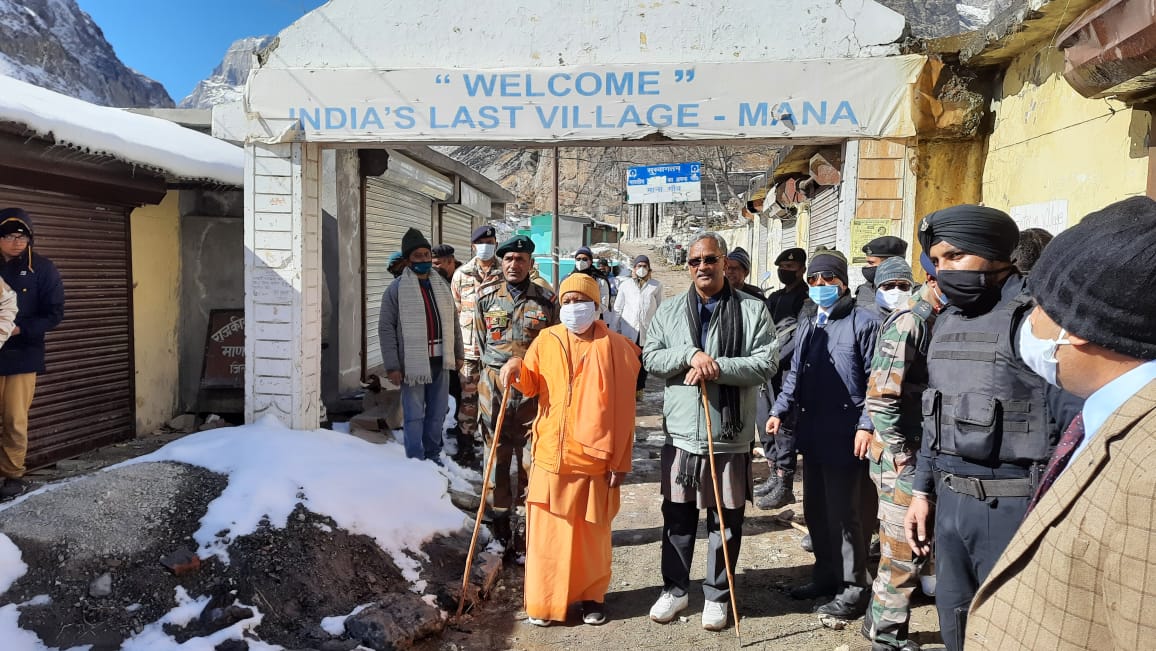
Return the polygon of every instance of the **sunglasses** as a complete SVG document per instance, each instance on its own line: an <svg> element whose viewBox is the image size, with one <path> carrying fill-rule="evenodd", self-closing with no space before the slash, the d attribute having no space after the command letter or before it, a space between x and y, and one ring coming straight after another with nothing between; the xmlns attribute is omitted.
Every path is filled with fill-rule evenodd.
<svg viewBox="0 0 1156 651"><path fill-rule="evenodd" d="M696 268L702 265L712 266L716 264L721 260L721 256L711 255L710 255L699 258L692 258L687 261L687 265L692 268Z"/></svg>
<svg viewBox="0 0 1156 651"><path fill-rule="evenodd" d="M829 282L835 280L837 277L834 272L826 271L809 274L806 276L808 282L813 282L821 279Z"/></svg>
<svg viewBox="0 0 1156 651"><path fill-rule="evenodd" d="M908 291L912 289L911 284L905 281L889 281L879 286L879 289L888 290L895 289L899 289L904 291Z"/></svg>

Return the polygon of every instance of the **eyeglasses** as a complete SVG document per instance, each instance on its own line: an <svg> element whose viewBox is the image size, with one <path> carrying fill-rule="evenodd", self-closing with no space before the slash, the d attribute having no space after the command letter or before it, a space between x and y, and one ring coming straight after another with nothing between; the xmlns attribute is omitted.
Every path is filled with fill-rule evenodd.
<svg viewBox="0 0 1156 651"><path fill-rule="evenodd" d="M0 237L0 239L10 242L28 242L28 236L20 233L12 233Z"/></svg>
<svg viewBox="0 0 1156 651"><path fill-rule="evenodd" d="M912 289L911 284L906 281L889 281L880 285L878 289L886 290L897 289L905 291L908 291Z"/></svg>
<svg viewBox="0 0 1156 651"><path fill-rule="evenodd" d="M699 258L692 258L687 261L687 265L692 268L696 268L702 265L712 266L716 264L721 260L721 256L711 255L710 255Z"/></svg>
<svg viewBox="0 0 1156 651"><path fill-rule="evenodd" d="M808 282L815 282L821 279L828 282L835 280L837 277L834 272L826 271L809 274L806 276Z"/></svg>

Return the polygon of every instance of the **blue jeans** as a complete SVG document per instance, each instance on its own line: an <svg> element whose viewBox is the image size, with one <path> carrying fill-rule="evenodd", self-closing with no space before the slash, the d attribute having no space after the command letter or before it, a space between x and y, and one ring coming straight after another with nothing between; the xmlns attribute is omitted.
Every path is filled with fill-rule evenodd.
<svg viewBox="0 0 1156 651"><path fill-rule="evenodd" d="M434 363L431 359L431 373L433 379L432 383L413 386L404 383L401 388L402 405L404 417L404 443L407 457L437 461L443 445L443 427L448 408L448 374L439 363Z"/></svg>

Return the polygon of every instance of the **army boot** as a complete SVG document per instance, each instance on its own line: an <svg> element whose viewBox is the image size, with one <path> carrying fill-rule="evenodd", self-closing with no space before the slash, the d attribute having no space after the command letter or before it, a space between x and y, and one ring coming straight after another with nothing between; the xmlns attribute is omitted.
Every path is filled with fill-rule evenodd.
<svg viewBox="0 0 1156 651"><path fill-rule="evenodd" d="M786 471L771 492L761 497L756 498L755 505L759 508L765 510L774 510L792 504L796 501L793 491L793 484L794 472Z"/></svg>

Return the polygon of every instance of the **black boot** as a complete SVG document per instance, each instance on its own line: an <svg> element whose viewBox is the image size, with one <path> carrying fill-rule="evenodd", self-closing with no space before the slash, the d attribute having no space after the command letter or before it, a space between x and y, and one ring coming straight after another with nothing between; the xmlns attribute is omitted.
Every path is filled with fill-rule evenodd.
<svg viewBox="0 0 1156 651"><path fill-rule="evenodd" d="M511 521L511 516L509 511L505 511L493 516L490 526L490 529L494 539L503 546L507 553L511 551L511 544L513 537L513 533Z"/></svg>
<svg viewBox="0 0 1156 651"><path fill-rule="evenodd" d="M778 483L771 492L761 497L756 498L755 505L759 508L765 510L774 510L792 504L796 501L793 491L793 485L794 473L789 471L783 474Z"/></svg>
<svg viewBox="0 0 1156 651"><path fill-rule="evenodd" d="M774 491L778 484L782 482L776 470L772 468L770 476L768 477L766 481L756 486L753 491L755 497L762 497Z"/></svg>

